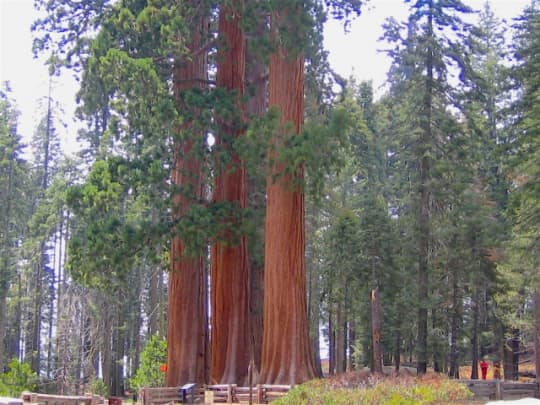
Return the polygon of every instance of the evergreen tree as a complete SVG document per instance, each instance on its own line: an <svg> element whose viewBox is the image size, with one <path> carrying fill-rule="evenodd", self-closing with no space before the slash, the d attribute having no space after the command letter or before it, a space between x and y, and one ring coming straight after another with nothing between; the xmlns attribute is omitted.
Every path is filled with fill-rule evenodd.
<svg viewBox="0 0 540 405"><path fill-rule="evenodd" d="M511 240L506 244L505 276L512 280L515 289L513 294L503 301L508 307L510 314L507 323L510 327L511 334L509 340L512 348L508 356L512 361L508 377L517 380L519 348L520 343L527 345L527 328L534 333L538 327L537 322L532 329L530 325L538 321L538 307L533 307L535 314L525 310L525 302L533 302L539 288L538 269L538 235L540 212L538 201L540 195L538 191L539 162L538 157L539 148L538 133L539 128L537 99L539 86L538 65L540 61L538 54L540 44L538 37L540 26L540 4L536 1L532 1L519 18L516 25L515 48L516 65L512 72L516 80L519 97L515 104L514 115L516 122L509 149L512 154L507 176L511 179L509 205L506 212L512 223ZM540 344L535 336L536 350ZM526 323L525 319L534 320ZM535 366L539 367L540 359Z"/></svg>
<svg viewBox="0 0 540 405"><path fill-rule="evenodd" d="M428 316L430 305L430 274L434 273L431 258L434 249L433 238L433 216L438 197L437 192L443 188L438 179L441 168L436 165L447 138L453 135L452 120L448 115L447 109L453 102L452 88L449 83L450 65L459 69L464 66L459 57L459 44L463 37L465 26L458 15L472 11L460 1L419 0L411 2L411 12L407 23L401 25L391 20L386 26L385 39L395 46L389 52L395 64L389 75L393 89L392 94L397 97L404 96L403 105L407 110L406 124L411 132L412 138L401 141L410 146L410 173L414 186L413 200L417 226L414 234L417 241L418 313L417 322L417 370L419 374L426 374L429 357L428 346ZM439 190L435 189L439 182Z"/></svg>
<svg viewBox="0 0 540 405"><path fill-rule="evenodd" d="M10 96L9 84L4 83L0 93L0 199L2 203L0 211L0 305L2 309L0 313L0 364L7 364L6 354L11 355L15 354L8 345L9 339L9 329L6 320L8 304L8 295L20 270L18 268L20 255L18 249L22 243L27 215L25 211L27 188L26 176L29 170L28 166L22 156L24 146L17 130L18 113Z"/></svg>

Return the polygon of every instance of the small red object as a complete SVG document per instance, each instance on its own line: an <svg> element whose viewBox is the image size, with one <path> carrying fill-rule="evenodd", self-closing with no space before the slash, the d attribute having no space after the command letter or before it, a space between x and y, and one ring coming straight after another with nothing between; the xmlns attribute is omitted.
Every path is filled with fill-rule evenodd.
<svg viewBox="0 0 540 405"><path fill-rule="evenodd" d="M160 367L160 371L165 372L167 372L167 364L161 364Z"/></svg>
<svg viewBox="0 0 540 405"><path fill-rule="evenodd" d="M482 375L482 379L485 380L486 380L487 376L487 372L489 365L487 361L483 360L480 362L480 366Z"/></svg>

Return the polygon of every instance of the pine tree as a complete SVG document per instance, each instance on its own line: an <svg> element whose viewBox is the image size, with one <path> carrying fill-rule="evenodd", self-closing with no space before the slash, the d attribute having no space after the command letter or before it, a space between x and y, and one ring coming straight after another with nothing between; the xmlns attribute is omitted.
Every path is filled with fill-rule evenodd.
<svg viewBox="0 0 540 405"><path fill-rule="evenodd" d="M446 108L452 101L451 88L448 82L449 66L464 67L459 57L459 43L464 33L464 25L458 15L471 10L460 1L419 0L412 3L410 16L406 25L398 25L395 21L388 24L386 28L386 39L396 47L388 52L394 61L394 67L390 73L394 95L407 94L409 120L408 124L413 136L409 141L413 144L411 154L414 167L414 202L417 227L415 231L415 238L417 242L418 293L417 370L419 374L426 374L429 357L428 346L428 316L430 305L430 282L429 277L433 270L431 258L433 247L433 216L437 190L435 188L438 169L435 164L441 144L452 129L442 125L450 122ZM447 33L453 31L452 37Z"/></svg>
<svg viewBox="0 0 540 405"><path fill-rule="evenodd" d="M29 168L22 157L23 145L17 130L18 113L11 98L8 84L3 84L0 95L0 198L2 202L0 213L1 228L0 235L0 305L2 309L0 313L0 364L7 364L6 354L13 355L19 353L13 353L7 346L10 341L6 322L8 294L13 286L18 271L17 267L18 257L17 248L20 244L23 236L25 217L25 190L27 186L25 178Z"/></svg>

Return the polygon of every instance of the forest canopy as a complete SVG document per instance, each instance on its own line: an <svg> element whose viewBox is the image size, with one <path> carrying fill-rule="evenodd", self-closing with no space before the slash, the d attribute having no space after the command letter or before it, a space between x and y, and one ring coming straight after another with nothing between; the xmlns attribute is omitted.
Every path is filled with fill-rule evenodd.
<svg viewBox="0 0 540 405"><path fill-rule="evenodd" d="M51 84L61 69L75 71L80 77L76 117L83 128L75 135L82 146L75 159L64 155L56 126L64 113L57 108L52 85L30 145L25 145L18 128L17 96L4 83L0 95L0 300L0 364L7 373L12 358L27 364L41 391L76 394L86 386L100 386L109 395L122 395L143 380L141 366L151 380L171 387L190 382L246 385L251 366L259 383L296 384L318 377L368 367L377 372L383 365L416 368L418 375L431 370L456 378L477 378L480 360L502 363L505 379L518 379L520 356L540 367L539 232L540 228L539 145L540 112L536 102L540 85L540 2L533 0L511 24L496 17L489 4L476 11L460 0L407 1L407 19L387 18L382 40L391 63L384 89L377 97L372 83L338 76L330 67L322 36L324 22L337 18L345 27L368 6L361 0L178 1L174 0L34 0L44 16L33 23L34 52L47 56ZM462 365L471 365L471 376L459 375Z"/></svg>

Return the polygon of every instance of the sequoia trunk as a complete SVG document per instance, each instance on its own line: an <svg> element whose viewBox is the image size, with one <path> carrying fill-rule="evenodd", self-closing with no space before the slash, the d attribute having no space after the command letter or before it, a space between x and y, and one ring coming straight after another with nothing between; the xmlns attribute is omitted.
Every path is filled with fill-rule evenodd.
<svg viewBox="0 0 540 405"><path fill-rule="evenodd" d="M238 11L224 5L220 12L219 23L219 39L217 86L229 91L237 106L237 110L229 121L223 117L218 117L220 124L215 146L219 156L222 151L231 158L221 167L218 159L217 163L214 199L217 203L223 202L231 204L223 220L226 228L212 248L212 341L211 382L216 383L230 383L245 384L250 360L249 309L248 295L249 287L247 246L245 235L235 235L235 231L241 227L238 222L239 214L234 210L243 210L246 206L246 173L242 162L232 146L235 138L242 134L242 113L241 97L244 91L245 69L245 39L242 31ZM238 1L233 5L240 6Z"/></svg>
<svg viewBox="0 0 540 405"><path fill-rule="evenodd" d="M248 195L249 207L256 213L255 217L256 221L255 230L248 241L250 290L249 294L250 332L250 343L256 374L260 369L261 361L263 319L263 287L264 259L263 255L264 249L264 215L266 202L264 178L259 174L257 169L248 173ZM267 110L267 95L268 67L263 58L248 41L246 52L246 82L249 87L250 96L246 104L246 113L249 118L262 116ZM257 21L252 36L261 37L266 34L266 14L257 16Z"/></svg>
<svg viewBox="0 0 540 405"><path fill-rule="evenodd" d="M166 386L178 386L188 382L205 383L207 379L207 324L204 270L202 256L186 256L186 242L175 231L171 245L170 262L171 270L169 276L167 341L168 344ZM195 139L195 136L203 137L204 133L194 134L191 121L184 121L180 133L185 132L187 136L178 135L174 140L173 149L174 156L171 180L173 188L172 205L173 220L178 221L188 211L189 207L201 200L203 195L201 157L197 147L203 145L202 139ZM189 59L177 60L175 64L174 81L174 91L180 113L189 108L182 100L182 95L185 91L206 86L207 58L205 52L200 52L207 28L206 19L202 16L193 16Z"/></svg>
<svg viewBox="0 0 540 405"><path fill-rule="evenodd" d="M284 163L273 161L267 180L267 207L265 225L264 315L261 382L271 384L297 384L313 378L315 374L313 364L308 330L305 263L304 194L297 182L303 178L303 168L297 167L294 173L286 173ZM281 114L282 132L286 132L287 125L291 125L295 133L300 133L303 115L304 77L304 58L300 55L291 55L285 48L279 47L270 57L269 74L269 105L278 109ZM280 23L288 16L284 15L274 15L272 24L275 32ZM292 32L294 28L290 22L283 24ZM280 148L278 137L274 137L275 146ZM271 161L278 157L271 153Z"/></svg>

